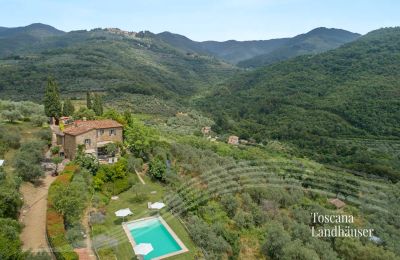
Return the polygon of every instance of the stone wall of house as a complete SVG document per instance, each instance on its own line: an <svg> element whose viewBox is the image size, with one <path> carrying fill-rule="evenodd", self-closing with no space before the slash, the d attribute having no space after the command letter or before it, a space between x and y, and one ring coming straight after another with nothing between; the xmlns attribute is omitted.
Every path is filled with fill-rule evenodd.
<svg viewBox="0 0 400 260"><path fill-rule="evenodd" d="M122 127L118 128L100 129L97 130L97 142L113 141L114 142L122 142L123 140L123 131ZM110 131L113 129L115 132L115 134L111 134L110 136Z"/></svg>
<svg viewBox="0 0 400 260"><path fill-rule="evenodd" d="M70 159L73 159L75 156L77 146L76 145L75 140L75 136L70 135L66 134L64 137L64 152L66 157Z"/></svg>
<svg viewBox="0 0 400 260"><path fill-rule="evenodd" d="M64 151L67 158L72 159L76 156L77 149L79 145L84 144L86 150L93 149L97 154L97 143L100 142L110 141L115 142L123 142L123 131L122 127L120 128L100 129L96 130L94 129L76 136L66 134L64 144ZM115 134L109 134L112 129L114 130ZM85 143L85 140L90 140L90 143Z"/></svg>
<svg viewBox="0 0 400 260"><path fill-rule="evenodd" d="M96 141L97 138L96 133L96 129L95 131L94 129L76 136L75 139L76 145L76 149L79 145L83 144L85 145L85 149L87 150L92 149L96 150L97 146L97 142ZM85 140L90 140L89 143L90 144L85 143Z"/></svg>

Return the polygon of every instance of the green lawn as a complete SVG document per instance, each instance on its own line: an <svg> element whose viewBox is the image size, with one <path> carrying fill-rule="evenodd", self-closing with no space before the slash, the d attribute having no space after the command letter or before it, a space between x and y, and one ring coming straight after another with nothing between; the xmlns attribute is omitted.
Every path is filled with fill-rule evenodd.
<svg viewBox="0 0 400 260"><path fill-rule="evenodd" d="M92 239L93 238L100 234L110 237L118 241L118 243L114 250L112 250L106 245L99 250L100 259L115 259L115 257L122 260L127 259L133 259L134 253L126 235L124 232L121 223L123 221L115 216L114 212L120 209L129 207L133 213L133 215L124 219L128 221L150 216L153 211L148 210L147 206L147 202L151 202L162 201L167 187L165 187L159 183L151 181L149 177L144 178L146 184L144 185L138 182L129 190L120 194L118 200L111 200L108 205L105 206L106 216L105 222L101 224L97 224L93 225ZM168 212L162 210L160 213L165 220L189 250L189 252L168 258L172 260L185 260L194 259L195 255L198 250L190 238L189 235L180 221ZM141 202L134 201L134 198L139 195L140 196L148 196ZM152 191L157 192L152 194Z"/></svg>

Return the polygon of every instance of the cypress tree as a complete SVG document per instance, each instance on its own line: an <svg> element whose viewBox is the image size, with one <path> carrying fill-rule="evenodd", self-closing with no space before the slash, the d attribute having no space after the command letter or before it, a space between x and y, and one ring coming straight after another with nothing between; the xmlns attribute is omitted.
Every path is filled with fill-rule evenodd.
<svg viewBox="0 0 400 260"><path fill-rule="evenodd" d="M60 98L59 89L57 84L54 79L49 78L47 84L45 91L44 102L45 112L48 117L54 117L57 119L61 116L62 112L62 108Z"/></svg>
<svg viewBox="0 0 400 260"><path fill-rule="evenodd" d="M95 113L97 116L101 116L103 113L103 108L102 99L100 95L96 94L94 95L93 108L93 109Z"/></svg>
<svg viewBox="0 0 400 260"><path fill-rule="evenodd" d="M88 91L87 90L86 97L86 104L88 109L92 109L93 108L93 104L91 98L91 93Z"/></svg>
<svg viewBox="0 0 400 260"><path fill-rule="evenodd" d="M75 110L74 105L72 103L71 99L67 99L64 103L63 110L63 115L65 116L69 116L73 115L73 114Z"/></svg>

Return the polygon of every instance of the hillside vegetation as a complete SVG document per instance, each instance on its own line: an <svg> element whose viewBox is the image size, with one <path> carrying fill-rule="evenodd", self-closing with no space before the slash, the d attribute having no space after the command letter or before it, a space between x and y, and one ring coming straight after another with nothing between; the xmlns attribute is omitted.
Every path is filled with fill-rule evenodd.
<svg viewBox="0 0 400 260"><path fill-rule="evenodd" d="M56 29L48 25L40 24L41 23L36 23L23 27L10 28L4 27L0 27L0 57L4 56L11 55L18 51L22 51L27 47L31 48L36 45L40 44L44 42L49 38L55 36L59 36L64 34L64 32Z"/></svg>
<svg viewBox="0 0 400 260"><path fill-rule="evenodd" d="M317 28L307 33L296 36L292 38L280 47L275 49L270 52L239 62L237 66L244 67L258 67L267 65L292 58L300 55L321 53L339 47L344 44L353 41L359 37L360 35L356 33L352 33L344 30L323 28Z"/></svg>
<svg viewBox="0 0 400 260"><path fill-rule="evenodd" d="M352 141L353 137L360 137L366 140L377 140L388 139L396 141L400 138L400 112L399 90L400 66L400 28L388 28L372 32L354 42L332 51L311 57L304 56L236 76L215 93L200 101L203 109L212 112L221 131L229 131L237 134L244 138L252 137L259 141L266 142L271 139L276 139L288 141L296 145L304 155L310 156L320 161L385 176L395 179L400 179L400 167L398 153L385 152L382 148L378 152L370 146Z"/></svg>
<svg viewBox="0 0 400 260"><path fill-rule="evenodd" d="M210 57L186 54L159 40L146 37L140 34L127 36L113 33L108 30L95 29L91 31L76 31L56 36L48 37L39 43L32 44L14 52L12 56L4 56L0 60L0 92L2 96L17 98L21 99L41 96L47 77L51 76L57 79L63 92L81 92L88 89L97 90L111 90L151 95L167 98L192 95L201 87L208 87L232 75L235 70L232 66ZM0 46L8 39L0 39Z"/></svg>
<svg viewBox="0 0 400 260"><path fill-rule="evenodd" d="M184 36L168 32L164 32L156 35L156 37L178 48L191 52L201 53L211 55L234 64L238 64L241 67L257 67L274 63L297 56L307 54L315 54L339 47L339 46L352 41L359 37L359 34L349 32L344 30L323 28L317 28L307 33L298 35L292 38L286 38L266 40L248 41L239 41L231 40L222 42L212 41L197 42L191 40Z"/></svg>

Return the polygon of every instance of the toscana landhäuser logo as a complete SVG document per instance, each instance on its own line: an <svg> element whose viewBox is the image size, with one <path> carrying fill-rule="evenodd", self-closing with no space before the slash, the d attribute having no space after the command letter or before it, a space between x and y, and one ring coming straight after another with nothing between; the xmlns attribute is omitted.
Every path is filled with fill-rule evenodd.
<svg viewBox="0 0 400 260"><path fill-rule="evenodd" d="M354 216L350 215L343 215L339 214L335 215L325 215L313 212L315 213L311 213L311 222L312 224L311 229L311 233L313 237L372 237L374 229L370 228L358 228L354 227Z"/></svg>

